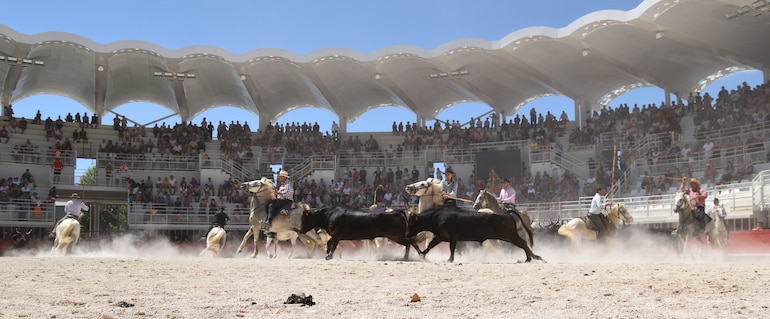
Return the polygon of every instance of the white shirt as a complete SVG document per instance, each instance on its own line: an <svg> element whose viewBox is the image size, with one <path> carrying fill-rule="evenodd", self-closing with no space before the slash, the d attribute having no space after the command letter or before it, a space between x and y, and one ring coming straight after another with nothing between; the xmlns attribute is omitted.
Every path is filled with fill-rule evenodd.
<svg viewBox="0 0 770 319"><path fill-rule="evenodd" d="M500 195L497 199L499 202L504 203L511 204L515 204L516 196L516 192L514 188L510 185L506 188L501 189L500 194Z"/></svg>
<svg viewBox="0 0 770 319"><path fill-rule="evenodd" d="M72 215L78 217L80 217L81 213L81 210L85 211L89 211L89 207L84 204L80 199L72 199L66 203L65 206L64 210L65 214Z"/></svg>
<svg viewBox="0 0 770 319"><path fill-rule="evenodd" d="M719 214L720 218L725 218L726 216L726 211L723 206L717 206L715 205L710 207L706 210L706 214L713 219L717 219L715 217L717 213Z"/></svg>
<svg viewBox="0 0 770 319"><path fill-rule="evenodd" d="M604 197L602 196L598 193L596 193L592 199L591 206L589 210L589 214L601 214L605 206Z"/></svg>

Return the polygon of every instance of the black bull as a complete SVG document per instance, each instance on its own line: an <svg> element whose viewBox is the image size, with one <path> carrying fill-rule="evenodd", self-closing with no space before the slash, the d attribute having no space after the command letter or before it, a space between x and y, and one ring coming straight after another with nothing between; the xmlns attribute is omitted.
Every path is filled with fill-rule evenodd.
<svg viewBox="0 0 770 319"><path fill-rule="evenodd" d="M373 212L367 211L357 211L342 207L326 207L317 209L303 211L300 233L305 233L313 229L319 228L324 230L331 236L327 243L326 260L332 259L335 250L340 240L367 240L379 237L384 237L404 246L405 250L404 260L408 259L410 245L420 251L413 237L407 237L407 223L408 217L406 212L402 211Z"/></svg>
<svg viewBox="0 0 770 319"><path fill-rule="evenodd" d="M534 254L528 246L526 241L518 235L516 220L513 215L494 213L480 213L449 206L442 206L430 209L417 215L411 215L409 221L409 236L412 237L423 231L429 231L433 233L434 237L422 254L424 255L441 242L450 242L450 253L449 262L453 262L457 241L476 241L481 243L489 239L497 239L511 243L524 250L526 254L526 262L530 262L533 258L537 260L543 260L540 256Z"/></svg>

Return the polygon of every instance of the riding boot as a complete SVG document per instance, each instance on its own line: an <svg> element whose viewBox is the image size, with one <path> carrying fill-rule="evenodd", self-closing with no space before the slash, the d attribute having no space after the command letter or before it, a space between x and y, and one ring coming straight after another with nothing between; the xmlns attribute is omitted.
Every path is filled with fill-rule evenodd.
<svg viewBox="0 0 770 319"><path fill-rule="evenodd" d="M56 229L61 222L61 220L62 219L58 220L51 232L49 234L49 238L55 238L56 236Z"/></svg>

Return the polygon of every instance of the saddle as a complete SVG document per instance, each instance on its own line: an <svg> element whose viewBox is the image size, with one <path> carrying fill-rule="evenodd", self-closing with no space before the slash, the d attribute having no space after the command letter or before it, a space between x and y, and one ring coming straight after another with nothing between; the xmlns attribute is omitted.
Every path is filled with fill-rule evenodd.
<svg viewBox="0 0 770 319"><path fill-rule="evenodd" d="M586 215L587 216L580 217L580 219L584 221L586 225L586 228L590 230L596 231L599 229L598 228L593 221L593 220ZM606 217L602 215L599 216L601 216L600 218L604 219L606 222Z"/></svg>

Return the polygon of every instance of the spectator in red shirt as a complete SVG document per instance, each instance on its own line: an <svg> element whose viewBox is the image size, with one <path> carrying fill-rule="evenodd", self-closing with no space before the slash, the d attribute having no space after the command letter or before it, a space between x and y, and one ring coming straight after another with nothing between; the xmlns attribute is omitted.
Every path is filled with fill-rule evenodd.
<svg viewBox="0 0 770 319"><path fill-rule="evenodd" d="M60 178L63 168L64 165L60 158L57 157L54 161L52 165L54 174L54 176L53 180L54 184L58 184L60 180Z"/></svg>

